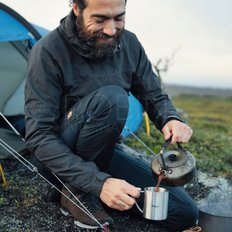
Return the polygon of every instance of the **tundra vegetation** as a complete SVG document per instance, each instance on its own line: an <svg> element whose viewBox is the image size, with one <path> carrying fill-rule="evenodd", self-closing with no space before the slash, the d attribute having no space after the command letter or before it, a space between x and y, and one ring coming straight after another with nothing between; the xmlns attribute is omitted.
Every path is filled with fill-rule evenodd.
<svg viewBox="0 0 232 232"><path fill-rule="evenodd" d="M196 157L198 169L208 172L216 176L220 175L224 177L232 178L232 169L230 168L232 164L232 97L201 96L193 95L180 95L173 98L174 105L180 110L180 113L184 119L193 129L193 135L189 143L183 146L187 149ZM150 122L151 128L151 136L147 137L145 126L144 124L137 134L155 153L158 153L164 141L161 133ZM126 139L126 144L138 150L144 150L144 147L136 140L131 136ZM146 154L150 154L148 150Z"/></svg>

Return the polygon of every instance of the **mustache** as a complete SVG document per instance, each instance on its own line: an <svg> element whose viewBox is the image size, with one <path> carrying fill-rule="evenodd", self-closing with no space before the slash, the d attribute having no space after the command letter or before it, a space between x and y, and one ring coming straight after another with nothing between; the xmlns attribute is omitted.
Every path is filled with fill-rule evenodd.
<svg viewBox="0 0 232 232"><path fill-rule="evenodd" d="M94 32L90 34L86 33L82 33L81 32L80 37L83 39L91 41L94 41L99 38L102 39L107 39L111 38L114 39L118 38L118 37L121 33L122 31L121 30L117 30L115 34L112 36L106 34L101 31Z"/></svg>
<svg viewBox="0 0 232 232"><path fill-rule="evenodd" d="M99 33L94 36L97 38L105 39L112 38L116 38L117 37L116 34L112 36L110 36L108 35L103 33Z"/></svg>

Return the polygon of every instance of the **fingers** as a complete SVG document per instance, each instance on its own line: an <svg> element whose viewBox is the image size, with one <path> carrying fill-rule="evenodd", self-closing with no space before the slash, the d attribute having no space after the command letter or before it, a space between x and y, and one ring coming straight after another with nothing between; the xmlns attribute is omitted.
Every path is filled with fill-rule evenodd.
<svg viewBox="0 0 232 232"><path fill-rule="evenodd" d="M130 197L127 195L123 196L122 196L114 202L114 206L113 207L118 210L122 211L129 210L134 205L135 201L135 199L131 197Z"/></svg>
<svg viewBox="0 0 232 232"><path fill-rule="evenodd" d="M167 124L163 127L162 131L164 136L164 138L166 141L170 138L171 134L172 136L171 131L168 125Z"/></svg>
<svg viewBox="0 0 232 232"><path fill-rule="evenodd" d="M123 184L122 193L117 197L116 198L117 202L115 202L116 208L117 209L121 211L128 210L133 207L133 206L135 203L135 198L138 198L140 195L141 188L136 188L132 185L123 180L122 181L122 186Z"/></svg>
<svg viewBox="0 0 232 232"><path fill-rule="evenodd" d="M191 128L187 125L182 123L183 124L180 124L176 127L173 129L173 136L172 143L179 142L184 143L188 143L188 141L189 141L191 137L193 132Z"/></svg>
<svg viewBox="0 0 232 232"><path fill-rule="evenodd" d="M191 137L193 132L191 128L187 125L186 124L176 120L172 120L165 124L165 125L162 130L163 134L164 134L164 138L165 140L169 139L172 134L172 139L171 144L173 144L177 142L186 143L190 140Z"/></svg>
<svg viewBox="0 0 232 232"><path fill-rule="evenodd" d="M125 181L123 180L119 180L118 185L119 189L118 193L117 190L114 195L112 197L112 204L113 202L112 208L114 208L121 211L129 210L134 205L136 196L137 197L139 197L140 193L140 191L136 188Z"/></svg>
<svg viewBox="0 0 232 232"><path fill-rule="evenodd" d="M135 202L135 198L139 197L141 189L137 188L123 180L113 178L109 178L104 182L100 195L101 200L110 207L121 211L127 210L131 208L134 204Z"/></svg>

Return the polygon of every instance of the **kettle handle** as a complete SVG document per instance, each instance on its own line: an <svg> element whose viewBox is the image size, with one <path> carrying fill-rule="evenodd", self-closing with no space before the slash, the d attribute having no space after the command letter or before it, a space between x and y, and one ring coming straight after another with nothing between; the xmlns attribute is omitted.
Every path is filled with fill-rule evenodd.
<svg viewBox="0 0 232 232"><path fill-rule="evenodd" d="M172 140L173 135L171 135L169 139L165 141L166 142L162 145L162 149L163 151L166 150L166 149L170 144ZM177 142L177 145L179 149L183 150L183 148L181 144L179 143L181 142Z"/></svg>
<svg viewBox="0 0 232 232"><path fill-rule="evenodd" d="M164 152L171 142L173 136L169 136L171 137L167 140L165 142L162 146L161 150L160 150L159 154L161 158L163 166L163 170L166 170L166 165L164 160L163 155Z"/></svg>
<svg viewBox="0 0 232 232"><path fill-rule="evenodd" d="M171 135L168 140L166 140L164 144L163 144L161 149L159 153L160 156L162 161L163 167L163 171L165 171L167 169L164 158L163 159L163 154L166 149L170 144L172 140L173 136L174 135ZM178 141L177 143L178 149L183 150L182 146L181 145Z"/></svg>
<svg viewBox="0 0 232 232"><path fill-rule="evenodd" d="M178 141L177 143L178 149L183 150L184 150L182 146Z"/></svg>
<svg viewBox="0 0 232 232"><path fill-rule="evenodd" d="M164 144L163 143L162 147L163 152L170 144L172 140L173 135L171 135L168 140L166 140Z"/></svg>

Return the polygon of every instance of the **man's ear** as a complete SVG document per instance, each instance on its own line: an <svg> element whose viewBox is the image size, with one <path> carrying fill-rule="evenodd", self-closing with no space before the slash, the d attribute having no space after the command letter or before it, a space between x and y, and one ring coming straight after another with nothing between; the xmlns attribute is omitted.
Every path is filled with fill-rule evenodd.
<svg viewBox="0 0 232 232"><path fill-rule="evenodd" d="M72 6L74 14L77 16L79 16L80 11L78 5L75 3L73 3L73 8Z"/></svg>

